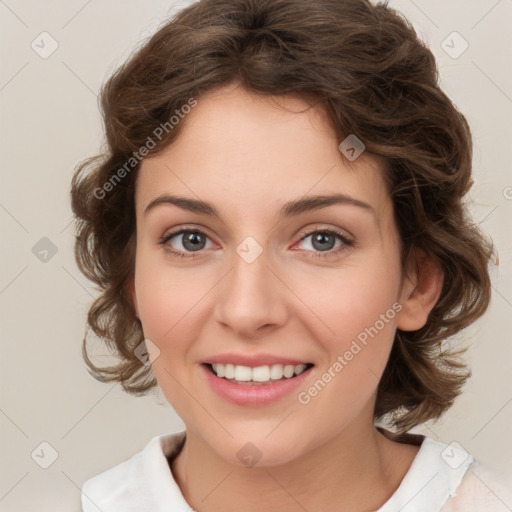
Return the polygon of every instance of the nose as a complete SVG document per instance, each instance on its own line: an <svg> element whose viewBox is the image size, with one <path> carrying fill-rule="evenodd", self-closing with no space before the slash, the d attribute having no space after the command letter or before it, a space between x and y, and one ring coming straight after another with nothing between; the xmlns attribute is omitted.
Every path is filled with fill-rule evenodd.
<svg viewBox="0 0 512 512"><path fill-rule="evenodd" d="M269 267L269 261L265 250L254 261L249 262L238 254L234 253L233 266L217 287L218 293L215 308L215 319L232 332L232 336L249 340L254 340L283 326L287 320L286 293L287 289L282 276Z"/></svg>

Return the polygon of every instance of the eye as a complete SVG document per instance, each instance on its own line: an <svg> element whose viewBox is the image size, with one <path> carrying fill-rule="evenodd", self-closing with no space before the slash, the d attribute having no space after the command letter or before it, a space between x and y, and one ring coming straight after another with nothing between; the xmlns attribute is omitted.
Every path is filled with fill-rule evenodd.
<svg viewBox="0 0 512 512"><path fill-rule="evenodd" d="M336 255L354 245L354 241L349 239L346 235L332 228L318 229L318 228L307 231L307 232L301 236L300 243L310 238L309 247L305 250L312 251L314 257L327 258ZM337 238L341 243L335 248Z"/></svg>
<svg viewBox="0 0 512 512"><path fill-rule="evenodd" d="M354 242L341 232L331 228L315 228L301 234L300 243L310 239L305 250L313 253L313 257L327 258L347 250L350 247L354 246ZM181 258L194 258L200 255L193 253L198 253L207 248L207 243L210 239L206 232L199 228L183 228L165 235L159 242L170 253L174 256ZM336 248L336 240L341 241Z"/></svg>
<svg viewBox="0 0 512 512"><path fill-rule="evenodd" d="M165 249L175 256L183 258L193 258L197 256L193 252L199 252L206 248L205 246L206 242L209 238L207 234L202 230L198 228L188 229L182 228L180 230L167 234L158 242L165 247ZM190 251L193 254L189 254Z"/></svg>

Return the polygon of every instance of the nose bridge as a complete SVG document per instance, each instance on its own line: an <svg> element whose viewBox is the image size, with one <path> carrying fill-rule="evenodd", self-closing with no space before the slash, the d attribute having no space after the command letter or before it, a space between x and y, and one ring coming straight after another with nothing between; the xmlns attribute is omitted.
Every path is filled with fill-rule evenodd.
<svg viewBox="0 0 512 512"><path fill-rule="evenodd" d="M283 302L284 297L279 287L283 286L270 269L271 259L267 249L262 247L253 237L247 237L237 246L232 259L232 268L219 289L216 305L216 317L218 321L230 327L240 335L248 337L254 336L261 327L275 326L283 322L286 308Z"/></svg>

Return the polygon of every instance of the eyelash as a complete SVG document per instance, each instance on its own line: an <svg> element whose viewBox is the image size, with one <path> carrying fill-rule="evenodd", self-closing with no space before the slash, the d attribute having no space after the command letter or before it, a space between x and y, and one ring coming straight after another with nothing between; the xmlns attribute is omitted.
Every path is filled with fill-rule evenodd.
<svg viewBox="0 0 512 512"><path fill-rule="evenodd" d="M306 251L309 252L313 252L314 256L313 257L324 259L333 256L354 246L354 242L337 230L330 228L315 228L302 233L299 242L301 242L310 235L318 233L333 235L339 238L344 244L336 249L332 249L328 251ZM175 257L192 259L198 256L198 254L182 252L176 250L170 246L166 246L168 241L176 236L187 233L199 233L209 238L206 232L199 228L187 229L183 228L164 236L159 242L168 251Z"/></svg>

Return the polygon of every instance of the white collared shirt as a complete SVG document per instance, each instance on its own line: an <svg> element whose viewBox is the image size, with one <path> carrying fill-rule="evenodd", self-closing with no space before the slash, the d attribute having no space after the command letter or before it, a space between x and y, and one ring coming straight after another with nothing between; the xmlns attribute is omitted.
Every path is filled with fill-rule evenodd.
<svg viewBox="0 0 512 512"><path fill-rule="evenodd" d="M500 475L481 466L471 455L455 446L443 444L425 436L412 464L395 493L376 512L510 512L512 508L512 475ZM179 433L156 436L139 452L129 459L87 480L82 487L82 512L193 512L194 510L186 501L170 470L168 459L179 451L186 435L185 431Z"/></svg>

